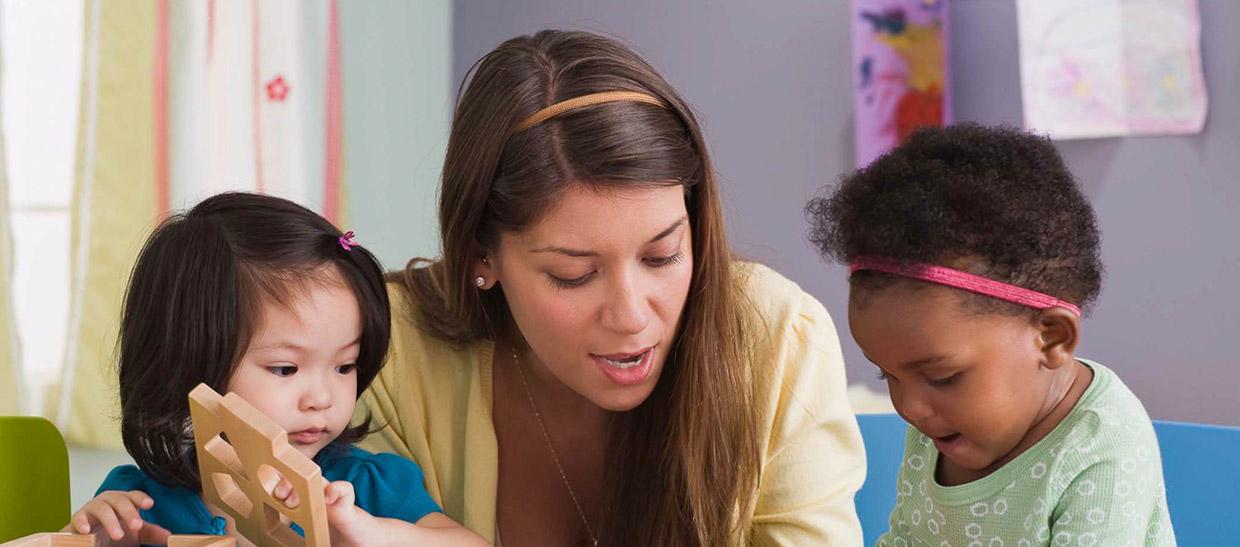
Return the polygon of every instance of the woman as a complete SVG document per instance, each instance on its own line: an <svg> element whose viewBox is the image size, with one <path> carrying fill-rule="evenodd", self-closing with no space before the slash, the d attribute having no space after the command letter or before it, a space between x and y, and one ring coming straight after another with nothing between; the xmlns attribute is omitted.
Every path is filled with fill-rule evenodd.
<svg viewBox="0 0 1240 547"><path fill-rule="evenodd" d="M365 397L371 414L389 426L368 445L412 457L424 469L429 491L451 517L502 545L859 545L861 536L852 500L865 475L861 438L845 398L844 366L832 322L820 303L768 268L734 261L727 246L718 192L700 129L684 100L642 58L615 42L589 33L547 31L508 40L478 62L456 108L439 197L443 257L436 261L413 260L405 271L392 276L393 342L388 365Z"/></svg>

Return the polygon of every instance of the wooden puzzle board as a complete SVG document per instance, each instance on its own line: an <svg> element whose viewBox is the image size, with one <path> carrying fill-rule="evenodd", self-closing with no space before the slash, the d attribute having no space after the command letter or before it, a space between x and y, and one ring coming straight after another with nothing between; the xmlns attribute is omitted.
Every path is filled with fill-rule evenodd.
<svg viewBox="0 0 1240 547"><path fill-rule="evenodd" d="M288 443L287 433L265 415L233 393L221 396L207 385L201 383L189 394L189 400L204 499L232 517L238 533L261 547L330 547L324 494L327 483L318 466ZM300 501L298 507L290 509L269 493L282 476L290 482ZM298 524L305 533L304 539L288 526L288 521Z"/></svg>

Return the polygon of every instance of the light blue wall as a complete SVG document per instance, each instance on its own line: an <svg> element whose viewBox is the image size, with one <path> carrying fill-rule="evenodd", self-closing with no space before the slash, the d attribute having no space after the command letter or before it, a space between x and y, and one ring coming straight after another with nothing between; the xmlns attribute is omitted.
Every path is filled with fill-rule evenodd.
<svg viewBox="0 0 1240 547"><path fill-rule="evenodd" d="M376 253L387 269L398 269L412 256L435 256L438 252L436 196L455 92L451 69L452 3L448 0L344 0L339 3L345 146L346 229L355 230L358 241Z"/></svg>

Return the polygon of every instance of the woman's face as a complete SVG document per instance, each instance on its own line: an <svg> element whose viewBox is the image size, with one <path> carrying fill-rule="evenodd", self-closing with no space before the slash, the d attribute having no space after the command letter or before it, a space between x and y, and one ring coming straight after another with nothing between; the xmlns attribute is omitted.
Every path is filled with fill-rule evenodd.
<svg viewBox="0 0 1240 547"><path fill-rule="evenodd" d="M681 185L612 189L596 189L575 183L543 218L523 231L501 235L499 248L482 266L502 287L517 326L540 363L522 363L538 375L549 376L605 410L624 411L636 407L650 395L659 378L668 355L674 344L693 272L692 236Z"/></svg>

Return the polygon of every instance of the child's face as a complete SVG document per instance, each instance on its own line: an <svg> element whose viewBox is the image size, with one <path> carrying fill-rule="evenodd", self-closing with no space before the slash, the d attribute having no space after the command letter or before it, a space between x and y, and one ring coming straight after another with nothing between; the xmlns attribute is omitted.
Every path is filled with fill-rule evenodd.
<svg viewBox="0 0 1240 547"><path fill-rule="evenodd" d="M897 285L850 297L849 320L851 332L868 359L885 373L891 399L899 415L932 440L943 456L961 468L980 472L1007 456L1053 405L1051 387L1055 372L1045 366L1041 332L1029 317L994 314L979 314L963 307L961 295L956 289L936 286L913 287Z"/></svg>
<svg viewBox="0 0 1240 547"><path fill-rule="evenodd" d="M311 459L347 428L356 403L357 375L355 363L358 356L362 331L359 304L352 291L338 278L332 282L312 282L302 290L292 290L287 307L271 301L264 301L255 334L229 381L228 390L237 394L271 418L288 432L289 443Z"/></svg>

